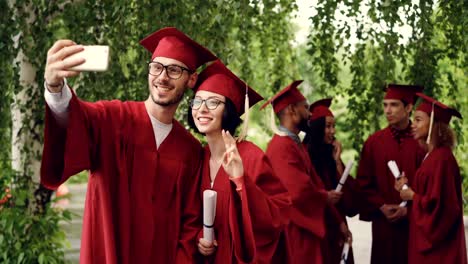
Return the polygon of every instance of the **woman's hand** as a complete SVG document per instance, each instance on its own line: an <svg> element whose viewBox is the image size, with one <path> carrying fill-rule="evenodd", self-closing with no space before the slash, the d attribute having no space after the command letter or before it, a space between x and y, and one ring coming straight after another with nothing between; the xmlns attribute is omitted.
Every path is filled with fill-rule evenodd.
<svg viewBox="0 0 468 264"><path fill-rule="evenodd" d="M340 231L342 235L344 242L348 242L351 247L353 239L352 237L352 234L349 229L345 222L342 222L340 225Z"/></svg>
<svg viewBox="0 0 468 264"><path fill-rule="evenodd" d="M332 205L338 203L341 198L343 193L342 192L338 192L334 190L331 190L327 192L327 202Z"/></svg>
<svg viewBox="0 0 468 264"><path fill-rule="evenodd" d="M414 195L414 191L409 187L407 189L403 190L400 191L400 196L402 200L406 201L413 200Z"/></svg>
<svg viewBox="0 0 468 264"><path fill-rule="evenodd" d="M333 158L334 158L336 162L340 162L341 154L342 150L342 146L340 142L339 141L335 139L332 143L333 147Z"/></svg>
<svg viewBox="0 0 468 264"><path fill-rule="evenodd" d="M406 177L404 171L398 179L395 179L395 183L394 187L396 191L400 192L402 189L404 185L408 183L408 179Z"/></svg>
<svg viewBox="0 0 468 264"><path fill-rule="evenodd" d="M243 163L237 148L236 140L232 137L228 131L223 130L222 135L224 142L226 151L223 155L222 161L222 165L227 174L234 178L238 178L243 176L244 172Z"/></svg>
<svg viewBox="0 0 468 264"><path fill-rule="evenodd" d="M218 245L216 240L215 240L212 242L210 242L204 239L205 238L200 238L199 241L198 245L198 249L201 254L205 256L209 256L215 253L216 249L216 248Z"/></svg>

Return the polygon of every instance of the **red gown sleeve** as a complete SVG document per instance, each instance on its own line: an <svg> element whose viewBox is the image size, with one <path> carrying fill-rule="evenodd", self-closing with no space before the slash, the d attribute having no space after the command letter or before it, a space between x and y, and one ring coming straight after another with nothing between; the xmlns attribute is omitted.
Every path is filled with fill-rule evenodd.
<svg viewBox="0 0 468 264"><path fill-rule="evenodd" d="M459 170L457 165L441 159L434 163L430 164L430 175L423 175L427 180L425 191L420 193L415 193L413 198L412 211L415 223L425 241L417 241L419 251L426 251L440 244L447 236L452 228L461 217L462 210L461 205L457 197L457 184L456 179L459 174Z"/></svg>
<svg viewBox="0 0 468 264"><path fill-rule="evenodd" d="M68 125L65 129L57 123L50 109L46 105L45 133L43 154L41 168L41 182L46 188L54 189L58 187L71 176L76 174L83 170L92 169L92 157L96 155L98 146L97 141L104 128L112 129L111 124L121 118L121 103L104 102L90 103L79 100L72 91L73 95L69 105Z"/></svg>
<svg viewBox="0 0 468 264"><path fill-rule="evenodd" d="M235 183L231 181L231 201L229 205L229 226L231 231L234 254L237 260L238 260L242 263L252 263L255 257L255 243L254 232L252 226L251 215L249 210L247 189L244 185L240 190L239 193L236 191L237 187ZM248 181L245 172L243 177L244 184Z"/></svg>
<svg viewBox="0 0 468 264"><path fill-rule="evenodd" d="M272 164L278 164L275 168L276 173L288 191L292 202L291 221L295 224L307 230L320 237L323 237L325 232L324 227L324 212L326 205L327 193L319 184L320 180L317 175L313 171L310 176L304 169L303 162L292 145L287 145L284 149L276 150L276 153L270 157Z"/></svg>
<svg viewBox="0 0 468 264"><path fill-rule="evenodd" d="M339 213L338 209L333 205L329 205L329 209L333 218L334 222L336 226L337 229L339 226L344 220L343 216Z"/></svg>
<svg viewBox="0 0 468 264"><path fill-rule="evenodd" d="M363 202L360 207L360 216L362 220L366 221L370 221L374 212L380 209L381 206L385 203L384 199L380 196L376 190L377 188L376 181L375 168L374 166L375 162L373 158L375 153L372 153L372 148L371 143L368 139L365 143L362 151L358 169L356 181L360 190L360 197Z"/></svg>
<svg viewBox="0 0 468 264"><path fill-rule="evenodd" d="M359 189L357 184L356 179L349 175L344 185L342 190L343 194L340 200L337 205L338 209L342 211L346 216L351 217L355 216L358 212L359 196ZM341 178L341 174L337 173L337 182L339 182ZM345 167L344 163L340 160L340 162L342 165L344 169Z"/></svg>
<svg viewBox="0 0 468 264"><path fill-rule="evenodd" d="M235 234L242 227L230 227L234 235L233 239L236 257L244 257L239 260L250 262L252 254L259 259L271 261L273 255L276 248L275 246L280 234L286 222L287 216L285 213L290 204L289 197L286 190L273 172L269 161L262 151L255 146L246 143L251 147L244 147L241 153L244 165L244 176L236 180L237 183L241 179L242 188L239 190L239 184L231 183L232 201L241 203L233 208L240 208L249 212L242 212L242 220L244 228L244 240L241 240L241 234ZM245 219L246 215L251 219ZM249 224L250 228L244 226ZM235 223L233 218L231 223ZM240 242L236 244L236 240Z"/></svg>
<svg viewBox="0 0 468 264"><path fill-rule="evenodd" d="M201 174L202 163L199 159L198 165L191 175L182 180L187 181L180 185L186 187L182 192L184 204L181 217L181 232L176 253L176 263L196 263L196 260L199 256L197 247L198 241L197 236L201 233L199 228L202 223L202 202L200 198L200 194ZM203 157L202 151L201 152L193 157Z"/></svg>

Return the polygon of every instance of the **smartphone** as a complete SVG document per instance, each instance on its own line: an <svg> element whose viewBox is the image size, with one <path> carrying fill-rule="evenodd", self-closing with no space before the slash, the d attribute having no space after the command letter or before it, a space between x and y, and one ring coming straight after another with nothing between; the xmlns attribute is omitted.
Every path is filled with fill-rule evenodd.
<svg viewBox="0 0 468 264"><path fill-rule="evenodd" d="M70 68L70 70L79 71L83 71L100 72L108 70L109 58L109 46L103 45L91 45L89 46L84 46L84 50L65 58L66 60L70 59L79 58L83 58L86 60L84 63Z"/></svg>

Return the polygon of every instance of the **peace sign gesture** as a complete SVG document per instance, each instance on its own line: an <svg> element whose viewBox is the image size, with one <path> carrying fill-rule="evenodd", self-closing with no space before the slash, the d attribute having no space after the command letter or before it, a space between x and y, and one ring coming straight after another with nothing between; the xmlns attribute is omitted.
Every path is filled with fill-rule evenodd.
<svg viewBox="0 0 468 264"><path fill-rule="evenodd" d="M236 140L232 137L228 131L223 130L222 135L224 142L226 151L223 155L222 161L222 165L227 174L234 178L242 177L244 173L243 163L237 148Z"/></svg>

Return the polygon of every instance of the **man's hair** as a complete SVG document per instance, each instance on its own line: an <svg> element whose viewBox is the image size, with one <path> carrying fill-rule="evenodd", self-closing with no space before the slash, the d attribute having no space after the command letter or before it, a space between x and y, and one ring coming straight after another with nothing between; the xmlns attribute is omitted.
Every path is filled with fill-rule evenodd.
<svg viewBox="0 0 468 264"><path fill-rule="evenodd" d="M292 105L296 107L297 106L302 102L295 102L297 103L293 103L288 105L281 110L276 114L277 118L281 120L281 119L285 114L287 110L287 108L291 106Z"/></svg>
<svg viewBox="0 0 468 264"><path fill-rule="evenodd" d="M434 148L444 147L448 147L452 149L455 145L456 138L455 135L454 131L450 128L448 124L442 122L436 121L435 121L433 125L433 127L431 135L432 139L431 139L434 146Z"/></svg>
<svg viewBox="0 0 468 264"><path fill-rule="evenodd" d="M405 101L407 100L401 99L394 99L392 100L397 100L401 102L402 102L403 106L405 107L409 104L411 104ZM386 100L385 98L384 100Z"/></svg>
<svg viewBox="0 0 468 264"><path fill-rule="evenodd" d="M222 124L221 122L222 129L229 131L230 135L235 135L235 132L237 128L241 123L242 121L238 114L234 104L230 99L226 97L225 105L222 117ZM205 135L199 131L194 122L192 114L192 109L189 104L187 116L189 126L195 131L200 134L201 134Z"/></svg>
<svg viewBox="0 0 468 264"><path fill-rule="evenodd" d="M283 109L279 111L276 115L279 120L281 120L281 119L285 114L287 110L286 110L289 105L287 106Z"/></svg>

